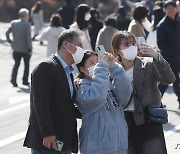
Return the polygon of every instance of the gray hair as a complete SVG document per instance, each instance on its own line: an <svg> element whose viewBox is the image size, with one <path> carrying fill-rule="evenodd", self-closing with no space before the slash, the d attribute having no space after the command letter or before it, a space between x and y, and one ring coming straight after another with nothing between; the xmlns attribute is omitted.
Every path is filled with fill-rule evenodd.
<svg viewBox="0 0 180 154"><path fill-rule="evenodd" d="M63 43L63 41L65 41L72 42L74 38L74 37L78 37L81 38L82 36L82 32L80 30L70 29L66 29L68 30L64 30L60 35L58 39L58 51L60 49Z"/></svg>
<svg viewBox="0 0 180 154"><path fill-rule="evenodd" d="M21 8L19 11L19 17L21 18L29 15L29 13L28 9L24 8Z"/></svg>

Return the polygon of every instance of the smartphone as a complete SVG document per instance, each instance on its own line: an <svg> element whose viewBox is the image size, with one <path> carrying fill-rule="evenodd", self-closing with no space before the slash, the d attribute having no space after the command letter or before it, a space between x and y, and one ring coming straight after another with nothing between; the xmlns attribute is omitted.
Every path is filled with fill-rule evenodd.
<svg viewBox="0 0 180 154"><path fill-rule="evenodd" d="M135 38L137 43L139 47L140 50L142 46L142 44L147 44L147 43L144 37L137 37ZM149 55L140 53L139 56L144 57L151 57Z"/></svg>
<svg viewBox="0 0 180 154"><path fill-rule="evenodd" d="M106 51L105 50L104 46L103 45L99 45L96 47L96 51L97 49L99 56L100 54L101 59L103 57Z"/></svg>
<svg viewBox="0 0 180 154"><path fill-rule="evenodd" d="M147 44L147 43L144 37L137 37L135 38L137 43L140 48L142 44Z"/></svg>
<svg viewBox="0 0 180 154"><path fill-rule="evenodd" d="M63 146L63 142L62 142L58 140L56 140L57 145L57 149L58 151L62 151Z"/></svg>

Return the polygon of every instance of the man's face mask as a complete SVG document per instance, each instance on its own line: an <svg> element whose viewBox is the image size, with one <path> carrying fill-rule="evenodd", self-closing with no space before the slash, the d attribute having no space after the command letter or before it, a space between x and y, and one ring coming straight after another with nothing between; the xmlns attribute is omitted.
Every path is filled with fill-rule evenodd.
<svg viewBox="0 0 180 154"><path fill-rule="evenodd" d="M136 58L137 54L137 47L135 46L131 46L126 49L122 50L122 51L124 55L123 57L128 60L134 60Z"/></svg>
<svg viewBox="0 0 180 154"><path fill-rule="evenodd" d="M81 47L73 45L72 43L68 42L70 44L76 48L76 52L74 53L72 53L69 49L65 48L72 54L73 59L75 64L77 64L81 62L84 56L84 52L85 53L83 49Z"/></svg>

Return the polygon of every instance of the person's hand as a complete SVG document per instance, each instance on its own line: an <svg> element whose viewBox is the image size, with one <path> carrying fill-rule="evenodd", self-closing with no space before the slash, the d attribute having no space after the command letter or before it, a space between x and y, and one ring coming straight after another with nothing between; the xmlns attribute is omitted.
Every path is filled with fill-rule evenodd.
<svg viewBox="0 0 180 154"><path fill-rule="evenodd" d="M103 62L108 64L109 65L113 65L111 64L115 63L115 59L113 55L111 53L105 52L103 57L99 57L99 62Z"/></svg>
<svg viewBox="0 0 180 154"><path fill-rule="evenodd" d="M142 54L143 55L147 55L154 58L157 62L159 58L159 53L154 50L151 46L143 44L141 47L140 51Z"/></svg>
<svg viewBox="0 0 180 154"><path fill-rule="evenodd" d="M74 85L76 90L78 90L80 86L81 82L82 81L78 78L74 80Z"/></svg>
<svg viewBox="0 0 180 154"><path fill-rule="evenodd" d="M107 64L110 66L114 64L116 59L115 58L111 53L105 53L106 58L107 60Z"/></svg>
<svg viewBox="0 0 180 154"><path fill-rule="evenodd" d="M57 148L56 137L54 136L46 136L48 137L44 137L43 140L43 144L46 148L50 149L54 148L52 149L57 150Z"/></svg>

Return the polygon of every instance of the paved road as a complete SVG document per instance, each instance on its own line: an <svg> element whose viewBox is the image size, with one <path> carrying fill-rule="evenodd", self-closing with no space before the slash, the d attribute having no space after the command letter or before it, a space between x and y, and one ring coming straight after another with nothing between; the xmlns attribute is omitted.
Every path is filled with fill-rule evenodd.
<svg viewBox="0 0 180 154"><path fill-rule="evenodd" d="M8 24L0 23L0 81L0 154L29 154L30 150L22 147L24 136L27 128L29 112L29 91L30 91L28 87L22 85L23 62L23 60L21 64L19 70L17 80L18 85L19 83L19 88L13 88L9 81L10 81L11 70L13 64L12 55L12 51L8 43L4 41L6 36L4 34L7 28ZM165 95L164 94L163 101L167 107L169 115L169 124L164 125L164 129L168 151L168 154L180 154L180 113L178 109L178 104L177 99L173 92L171 85ZM40 46L38 42L33 42L33 48L34 46L33 54L30 65L30 73L36 65L40 62L45 59L46 51L46 46ZM177 143L179 145L176 149ZM80 121L78 124L80 125Z"/></svg>

